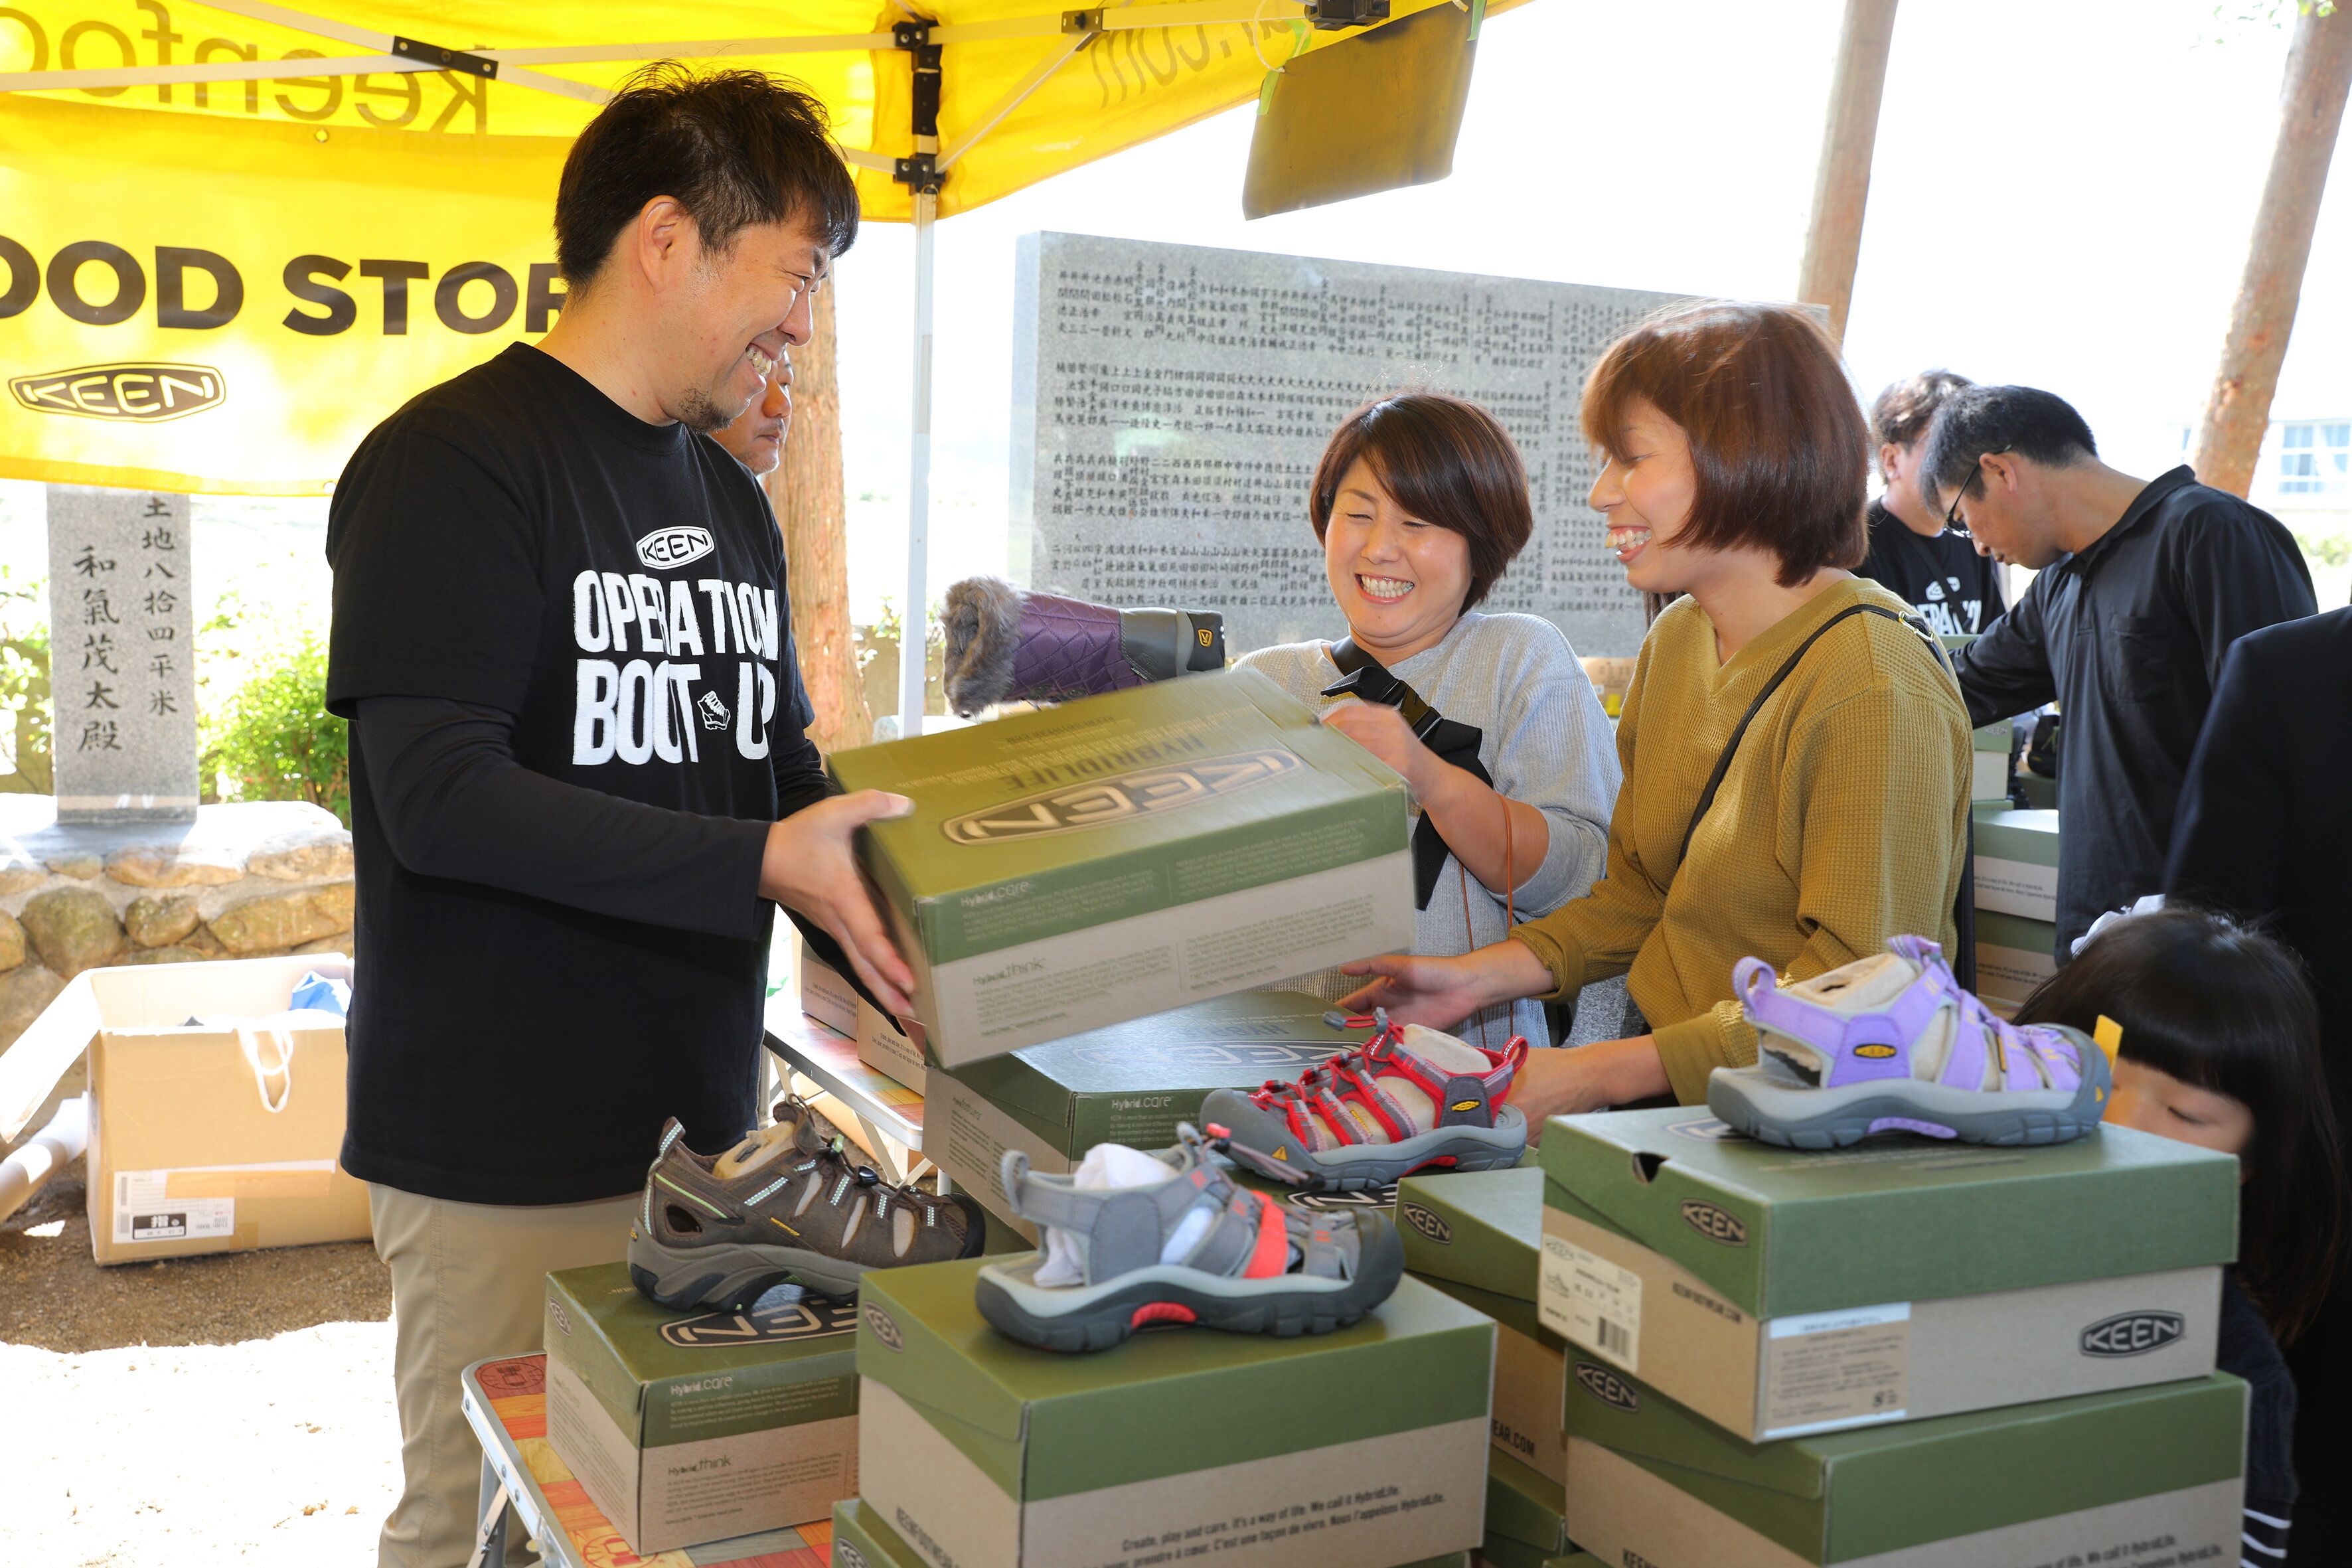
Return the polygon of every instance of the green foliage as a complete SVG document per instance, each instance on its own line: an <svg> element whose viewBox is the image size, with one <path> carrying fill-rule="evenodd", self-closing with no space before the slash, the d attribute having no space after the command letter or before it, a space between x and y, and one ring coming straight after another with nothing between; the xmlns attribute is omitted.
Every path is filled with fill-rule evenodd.
<svg viewBox="0 0 2352 1568"><path fill-rule="evenodd" d="M0 793L52 794L49 631L45 607L45 584L39 580L20 584L0 566Z"/></svg>
<svg viewBox="0 0 2352 1568"><path fill-rule="evenodd" d="M2331 568L2341 568L2352 560L2352 534L2313 535L2297 533L2294 537L2305 555L2312 561Z"/></svg>
<svg viewBox="0 0 2352 1568"><path fill-rule="evenodd" d="M351 819L348 739L345 722L329 712L324 703L327 651L315 634L306 632L298 640L270 653L246 659L243 681L224 702L205 706L202 752L205 773L219 776L224 798L247 800L305 800L331 811L348 826Z"/></svg>

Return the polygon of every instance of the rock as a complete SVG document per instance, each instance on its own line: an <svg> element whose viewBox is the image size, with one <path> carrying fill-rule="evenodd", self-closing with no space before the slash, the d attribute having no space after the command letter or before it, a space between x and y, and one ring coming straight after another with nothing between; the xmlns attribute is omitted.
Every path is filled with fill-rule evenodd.
<svg viewBox="0 0 2352 1568"><path fill-rule="evenodd" d="M268 951L287 949L349 930L352 920L353 884L341 883L320 889L247 899L215 915L207 922L209 931L229 952L238 956L255 955Z"/></svg>
<svg viewBox="0 0 2352 1568"><path fill-rule="evenodd" d="M10 971L22 964L26 955L26 938L22 925L12 917L0 911L0 972Z"/></svg>
<svg viewBox="0 0 2352 1568"><path fill-rule="evenodd" d="M322 938L296 946L292 951L297 954L336 954L351 956L352 942L349 932Z"/></svg>
<svg viewBox="0 0 2352 1568"><path fill-rule="evenodd" d="M249 875L284 881L310 881L350 877L354 869L351 834L340 831L327 834L288 836L267 841L247 857L244 868Z"/></svg>
<svg viewBox="0 0 2352 1568"><path fill-rule="evenodd" d="M61 977L69 979L87 969L106 965L118 960L128 945L125 931L104 898L93 889L74 888L54 889L36 896L26 902L19 918L44 963Z"/></svg>
<svg viewBox="0 0 2352 1568"><path fill-rule="evenodd" d="M47 880L49 874L43 867L21 858L13 858L0 861L0 897L26 891Z"/></svg>
<svg viewBox="0 0 2352 1568"><path fill-rule="evenodd" d="M64 988L64 980L40 963L26 963L0 975L0 1048L14 1041Z"/></svg>
<svg viewBox="0 0 2352 1568"><path fill-rule="evenodd" d="M201 923L176 945L193 951L208 959L220 959L231 956L226 948Z"/></svg>
<svg viewBox="0 0 2352 1568"><path fill-rule="evenodd" d="M132 952L126 961L131 965L210 962L216 956L186 946L166 945Z"/></svg>
<svg viewBox="0 0 2352 1568"><path fill-rule="evenodd" d="M123 922L132 942L140 948L158 948L175 943L194 931L201 920L194 898L184 895L160 898L148 894L133 900L124 912Z"/></svg>
<svg viewBox="0 0 2352 1568"><path fill-rule="evenodd" d="M102 868L102 863L97 855L87 853L77 853L47 859L45 863L48 870L55 874L80 879L89 879L97 877Z"/></svg>
<svg viewBox="0 0 2352 1568"><path fill-rule="evenodd" d="M150 888L173 888L197 885L218 885L236 881L245 874L242 863L220 850L198 847L192 849L169 845L131 847L117 850L105 857L105 871L110 879L124 885Z"/></svg>

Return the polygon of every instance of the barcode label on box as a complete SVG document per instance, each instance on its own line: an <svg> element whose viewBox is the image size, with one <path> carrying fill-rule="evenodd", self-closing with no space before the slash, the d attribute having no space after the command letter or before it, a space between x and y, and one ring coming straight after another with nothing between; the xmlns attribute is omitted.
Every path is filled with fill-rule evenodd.
<svg viewBox="0 0 2352 1568"><path fill-rule="evenodd" d="M111 1235L118 1244L233 1236L236 1230L234 1198L172 1198L167 1195L169 1171L158 1170L116 1173Z"/></svg>
<svg viewBox="0 0 2352 1568"><path fill-rule="evenodd" d="M1638 1373L1642 1292L1641 1277L1563 1237L1549 1234L1544 1237L1539 1310L1545 1325L1629 1373Z"/></svg>

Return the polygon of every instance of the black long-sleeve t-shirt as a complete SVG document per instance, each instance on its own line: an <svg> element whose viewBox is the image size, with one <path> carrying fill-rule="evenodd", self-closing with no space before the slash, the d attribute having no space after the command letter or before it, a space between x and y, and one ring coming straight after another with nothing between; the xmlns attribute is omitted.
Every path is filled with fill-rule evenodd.
<svg viewBox="0 0 2352 1568"><path fill-rule="evenodd" d="M345 469L331 507L327 553L336 574L328 705L353 722L352 800L358 894L344 1168L365 1180L455 1201L530 1205L611 1197L639 1185L667 1116L704 1145L731 1139L752 1123L772 909L757 892L768 825L827 791L789 648L782 541L757 482L719 448L679 427L645 425L551 356L520 344L414 400L370 435Z"/></svg>
<svg viewBox="0 0 2352 1568"><path fill-rule="evenodd" d="M1982 725L2057 700L2062 711L2061 835L2055 952L2061 963L2097 916L2160 889L2179 793L2229 648L2247 632L2315 613L2310 574L2292 537L2277 521L2237 497L2200 485L2183 466L2151 481L2101 539L2040 573L2018 603L1956 656L1955 668L1975 723Z"/></svg>

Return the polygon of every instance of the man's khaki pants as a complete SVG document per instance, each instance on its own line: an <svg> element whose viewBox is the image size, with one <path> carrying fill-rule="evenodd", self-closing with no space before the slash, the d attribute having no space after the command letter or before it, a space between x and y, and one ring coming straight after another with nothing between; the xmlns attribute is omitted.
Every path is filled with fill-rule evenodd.
<svg viewBox="0 0 2352 1568"><path fill-rule="evenodd" d="M535 1352L541 1348L546 1273L625 1258L635 1195L591 1203L544 1206L495 1206L427 1198L371 1183L370 1194L375 1248L391 1271L395 1324L395 1395L401 1428L404 1489L379 1538L379 1568L466 1568L475 1543L481 1450L461 1411L460 1373L472 1363L493 1356Z"/></svg>

